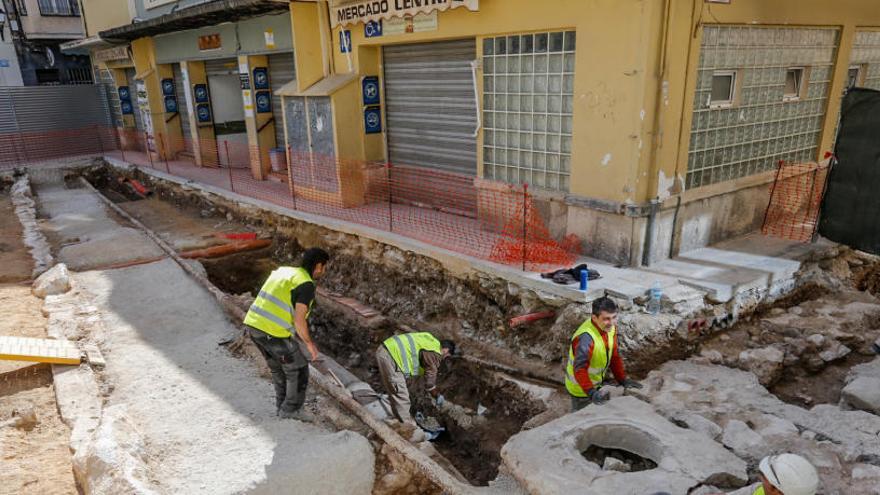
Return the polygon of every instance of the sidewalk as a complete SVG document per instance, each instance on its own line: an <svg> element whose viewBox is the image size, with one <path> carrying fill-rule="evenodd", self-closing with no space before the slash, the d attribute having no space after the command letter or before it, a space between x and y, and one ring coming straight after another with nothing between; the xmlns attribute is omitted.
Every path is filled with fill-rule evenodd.
<svg viewBox="0 0 880 495"><path fill-rule="evenodd" d="M645 296L654 282L659 282L665 296L673 302L685 302L692 310L702 305L705 297L716 303L730 303L738 294L758 290L772 296L780 295L794 285L794 274L800 269L801 262L812 253L834 247L833 243L823 240L812 245L764 236L757 233L688 252L648 267L621 268L590 258L579 258L574 264L584 263L599 271L603 278L589 282L587 292L580 291L577 284L561 285L540 277L540 272L558 268L551 266L531 266L532 271L523 271L521 267L488 261L492 247L501 239L500 235L482 229L476 220L431 209L397 204L375 204L354 208L343 208L297 198L295 206L285 183L252 180L248 169L219 169L199 168L186 161L156 164L151 168L140 163L148 157L126 152L126 159L132 159L145 173L217 194L237 201L267 208L277 213L414 251L441 261L454 271L473 269L508 280L523 287L572 302L587 302L606 294L631 301ZM107 159L112 165L125 168L131 164L108 155ZM235 185L234 191L230 191L229 173ZM388 216L389 206L394 214Z"/></svg>

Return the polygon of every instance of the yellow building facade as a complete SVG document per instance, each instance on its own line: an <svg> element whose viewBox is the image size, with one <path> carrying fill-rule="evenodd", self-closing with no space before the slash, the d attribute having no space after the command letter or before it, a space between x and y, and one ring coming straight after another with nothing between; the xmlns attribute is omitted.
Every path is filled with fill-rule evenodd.
<svg viewBox="0 0 880 495"><path fill-rule="evenodd" d="M289 2L284 12L234 19L238 46L233 70L254 78L253 68L272 66L271 48L247 45L288 38L293 60L287 79L269 89L281 112L262 116L248 111L254 94L242 94L252 174L262 180L269 174L268 150L279 147L336 158L339 203L352 208L363 203L369 167L378 164L404 165L473 178L481 216L492 216L481 192L499 195L528 183L537 208L553 237L578 236L584 254L627 265L648 263L755 230L761 224L778 160L813 162L832 149L841 95L850 84L880 89L880 11L871 0L730 1L674 0L333 0ZM202 143L213 140L211 127L199 126L190 111L188 124L169 122L162 109L161 80L175 76L170 66L177 63L187 74L182 104L193 107L193 87L204 76L204 52L162 48L173 35L179 47L223 29L221 24L188 26L169 16L153 19L156 33L135 38L144 28L109 28L100 34L111 43L130 42L131 60L106 62L117 78L124 77L124 63L131 63L148 96L153 130L167 136L160 147L169 156L187 151L199 165L214 165L217 150L183 150L187 137ZM89 6L101 0L84 1L87 25L92 22ZM102 24L119 21L104 14Z"/></svg>

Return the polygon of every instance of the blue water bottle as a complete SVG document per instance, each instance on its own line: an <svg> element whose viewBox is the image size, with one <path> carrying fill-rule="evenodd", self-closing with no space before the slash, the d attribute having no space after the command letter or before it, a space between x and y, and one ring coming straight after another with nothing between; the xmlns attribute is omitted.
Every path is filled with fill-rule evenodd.
<svg viewBox="0 0 880 495"><path fill-rule="evenodd" d="M588 269L584 269L580 271L580 284L579 289L582 291L586 291L588 287Z"/></svg>

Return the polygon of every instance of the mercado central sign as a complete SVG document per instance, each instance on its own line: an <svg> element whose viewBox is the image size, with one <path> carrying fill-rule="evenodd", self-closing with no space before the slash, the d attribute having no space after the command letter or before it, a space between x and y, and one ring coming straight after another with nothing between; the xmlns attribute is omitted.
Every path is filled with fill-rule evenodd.
<svg viewBox="0 0 880 495"><path fill-rule="evenodd" d="M421 13L430 13L434 11L444 11L460 7L464 7L472 11L479 11L479 0L357 0L355 1L338 2L332 8L331 14L333 27L381 20L396 17L411 17Z"/></svg>

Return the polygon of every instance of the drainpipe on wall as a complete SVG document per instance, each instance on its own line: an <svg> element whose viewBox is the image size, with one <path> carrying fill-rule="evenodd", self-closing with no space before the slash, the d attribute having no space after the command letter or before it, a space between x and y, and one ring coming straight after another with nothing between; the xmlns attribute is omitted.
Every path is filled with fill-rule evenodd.
<svg viewBox="0 0 880 495"><path fill-rule="evenodd" d="M643 266L650 266L651 262L650 258L654 237L656 222L656 216L661 204L660 198L655 198L650 200L650 209L646 229L646 233L643 253L642 262Z"/></svg>

